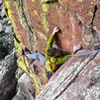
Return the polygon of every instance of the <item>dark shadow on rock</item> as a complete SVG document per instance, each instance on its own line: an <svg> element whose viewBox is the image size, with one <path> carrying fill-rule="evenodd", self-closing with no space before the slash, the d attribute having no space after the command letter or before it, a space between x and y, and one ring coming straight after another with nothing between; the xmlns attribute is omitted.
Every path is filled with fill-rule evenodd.
<svg viewBox="0 0 100 100"><path fill-rule="evenodd" d="M60 1L56 0L45 1L45 0L41 2L43 3L47 3L48 4L58 2Z"/></svg>
<svg viewBox="0 0 100 100"><path fill-rule="evenodd" d="M16 34L13 34L13 38L19 43L21 42L19 40L16 36Z"/></svg>

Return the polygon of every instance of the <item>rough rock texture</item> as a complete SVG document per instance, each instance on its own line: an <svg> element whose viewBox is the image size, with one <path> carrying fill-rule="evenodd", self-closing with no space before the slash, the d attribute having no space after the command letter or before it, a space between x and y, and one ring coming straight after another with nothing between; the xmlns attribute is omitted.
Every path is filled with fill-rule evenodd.
<svg viewBox="0 0 100 100"><path fill-rule="evenodd" d="M19 87L18 88L18 92L17 93L12 100L22 100L20 99L24 100L28 99L29 100L34 100L35 94L35 90L32 85L29 77L25 72L23 75L22 73L22 75L18 81Z"/></svg>
<svg viewBox="0 0 100 100"><path fill-rule="evenodd" d="M16 91L17 79L15 77L15 72L17 68L17 66L16 59L17 61L16 51L15 50L12 52L13 53L7 56L6 57L4 61L3 60L1 64L0 62L0 100L11 100L11 98L15 95Z"/></svg>
<svg viewBox="0 0 100 100"><path fill-rule="evenodd" d="M61 66L51 78L49 81L40 93L35 100L100 100L100 51L97 55L97 52L91 53L93 54L77 57L73 57L71 58ZM77 53L78 54L85 53L88 51L84 50L82 50Z"/></svg>
<svg viewBox="0 0 100 100"><path fill-rule="evenodd" d="M41 61L35 60L33 64L33 62L29 62L27 58L24 58L26 57L22 55L22 50L25 46L26 47L30 50L31 53L39 52L43 54L44 54L47 41L54 27L57 26L61 29L61 32L57 34L54 43L55 44L60 48L66 51L72 52L73 45L79 43L83 45L81 46L85 49L89 49L100 42L100 13L100 1L98 0L4 0L4 9L6 13L7 16L11 19L15 34L13 36L15 41L15 45L18 52L17 53L18 57L19 57L17 62L19 67L20 67L30 75L34 84L34 87L36 91L36 97L48 81L46 77L46 72L43 66L40 62ZM30 72L29 70L29 65L31 68ZM59 74L60 76L60 71Z"/></svg>
<svg viewBox="0 0 100 100"><path fill-rule="evenodd" d="M12 27L12 25L10 19L6 17L5 13L3 9L3 2L4 1L0 0L0 40L4 40L3 44L5 48L6 47L9 53L9 54L7 57L5 54L6 58L1 60L0 58L0 100L11 100L13 96L14 96L16 92L17 80L15 77L15 73L17 68L17 64L16 59L17 61L16 51L12 48L14 48L14 41L12 37L13 32ZM0 54L1 56L1 51Z"/></svg>
<svg viewBox="0 0 100 100"><path fill-rule="evenodd" d="M3 9L3 4L2 0L0 0L0 39L4 39L5 40L4 44L7 49L9 53L11 53L14 47L14 41L12 36L14 32L13 33L13 29L12 24L10 20L6 15Z"/></svg>
<svg viewBox="0 0 100 100"><path fill-rule="evenodd" d="M10 20L6 15L3 9L3 5L2 0L0 0L0 40L4 40L3 45L7 48L9 55L10 56L8 56L4 59L0 60L0 100L11 100L13 97L13 100L16 100L16 98L18 99L17 100L19 99L23 97L26 100L27 96L25 95L23 95L23 88L22 90L20 86L19 86L20 84L18 80L20 80L23 78L20 79L21 76L22 78L22 76L28 79L26 80L24 79L22 81L23 87L25 91L27 88L27 92L29 90L28 94L26 94L30 96L32 94L31 98L35 98L34 97L34 90L32 84L33 83L30 83L28 75L25 75L23 70L19 69L16 68L18 67L17 64L17 58L15 49L13 52L14 44L14 40L12 35L14 34L12 24ZM28 86L24 85L24 82L25 84L27 80L27 85ZM1 55L1 50L0 53ZM16 78L17 76L17 80ZM30 99L32 100L34 99ZM17 73L16 71L17 70ZM18 84L17 82L18 81ZM15 95L16 93L16 96ZM17 97L18 96L18 98Z"/></svg>

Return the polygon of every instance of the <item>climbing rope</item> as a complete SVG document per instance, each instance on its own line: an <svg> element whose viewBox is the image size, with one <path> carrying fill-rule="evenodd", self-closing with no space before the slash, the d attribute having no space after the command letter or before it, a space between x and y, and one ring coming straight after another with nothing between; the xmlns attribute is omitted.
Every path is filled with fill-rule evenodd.
<svg viewBox="0 0 100 100"><path fill-rule="evenodd" d="M73 55L66 55L69 56L81 56L90 54L96 52L100 51L100 49L94 51L90 51L86 53Z"/></svg>
<svg viewBox="0 0 100 100"><path fill-rule="evenodd" d="M66 55L69 56L81 56L90 54L96 52L100 51L100 49L93 51L89 51L86 53L73 55ZM59 50L64 51L66 51L56 46L54 47L58 49Z"/></svg>

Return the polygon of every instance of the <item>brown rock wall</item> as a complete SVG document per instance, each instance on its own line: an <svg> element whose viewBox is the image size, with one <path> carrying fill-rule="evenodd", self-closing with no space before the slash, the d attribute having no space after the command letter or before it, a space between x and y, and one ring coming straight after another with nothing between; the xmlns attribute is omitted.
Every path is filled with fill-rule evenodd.
<svg viewBox="0 0 100 100"><path fill-rule="evenodd" d="M67 50L71 52L74 44L81 43L82 43L83 47L83 48L87 48L90 49L93 45L95 42L95 40L94 39L92 43L90 43L93 38L93 36L89 37L89 39L83 39L89 34L90 36L93 30L93 26L94 26L94 30L99 31L99 1L95 0L90 0L86 1L80 0L74 1L76 0L63 0L52 2L51 1L49 2L43 3L38 0L25 0L25 2L23 2L23 0L20 2L17 0L16 3L11 2L11 6L10 4L12 12L14 21L16 26L15 31L16 31L15 34L19 34L21 37L20 36L20 40L31 52L35 52L37 50L44 54L46 43L54 27L57 26L61 29L61 33L56 37L56 44L61 48L67 51ZM43 44L45 45L40 45ZM70 49L69 47L70 45Z"/></svg>
<svg viewBox="0 0 100 100"><path fill-rule="evenodd" d="M67 51L72 51L73 45L79 43L81 39L81 35L80 33L81 31L77 21L76 21L75 17L73 13L67 10L66 9L65 7L60 4L57 5L57 9L55 9L55 12L53 7L50 8L50 13L51 14L47 15L47 18L50 24L51 27L53 23L54 26L58 26L61 30L61 33L57 35L55 39L57 44L60 48L61 48ZM77 36L77 40L76 38ZM70 49L69 47L70 45Z"/></svg>
<svg viewBox="0 0 100 100"><path fill-rule="evenodd" d="M82 44L82 47L86 49L91 49L95 44L99 44L100 40L100 29L99 25L100 21L100 13L99 15L100 9L100 4L99 0L72 0L57 0L51 1L53 0L46 0L44 3L43 0L13 0L9 1L4 0L4 8L7 15L11 20L13 25L16 38L15 41L16 48L18 52L19 59L18 60L19 66L23 69L32 77L35 89L36 89L36 94L38 94L47 82L47 81L46 74L45 70L41 64L40 61L35 61L38 69L39 66L40 70L42 67L43 72L39 71L38 74L34 73L28 72L27 67L29 67L31 63L27 63L28 60L23 56L22 57L22 52L21 52L24 47L27 47L31 52L32 53L39 52L43 54L44 54L47 41L55 26L57 26L62 30L55 37L55 39L54 44L55 44L60 48L66 51L72 52L73 46L74 44L78 44L78 43ZM75 63L77 63L73 61L79 60L79 62L82 62L80 57L71 61ZM61 70L63 70L63 67L61 67ZM69 69L66 69L66 71L70 69L71 71L70 67ZM42 80L46 80L44 83ZM54 76L53 77L58 74L54 74ZM59 72L58 75L61 71L57 71ZM77 70L73 70L73 72L75 71ZM39 83L38 85L35 83ZM70 62L67 63L71 64ZM63 75L61 78L64 77ZM64 78L67 79L68 77ZM52 77L51 80L53 79L54 80ZM60 79L55 79L58 80ZM64 86L63 89L65 88ZM55 99L55 94L54 97Z"/></svg>

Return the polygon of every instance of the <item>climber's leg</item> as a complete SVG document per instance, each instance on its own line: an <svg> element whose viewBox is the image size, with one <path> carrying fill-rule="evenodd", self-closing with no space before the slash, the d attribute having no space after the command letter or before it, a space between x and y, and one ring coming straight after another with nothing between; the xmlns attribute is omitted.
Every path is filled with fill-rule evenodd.
<svg viewBox="0 0 100 100"><path fill-rule="evenodd" d="M46 62L46 60L44 56L40 53L33 53L35 54L30 54L26 55L30 58L28 59L39 59L45 68L46 68L45 62ZM48 69L46 69L46 70L47 70Z"/></svg>

